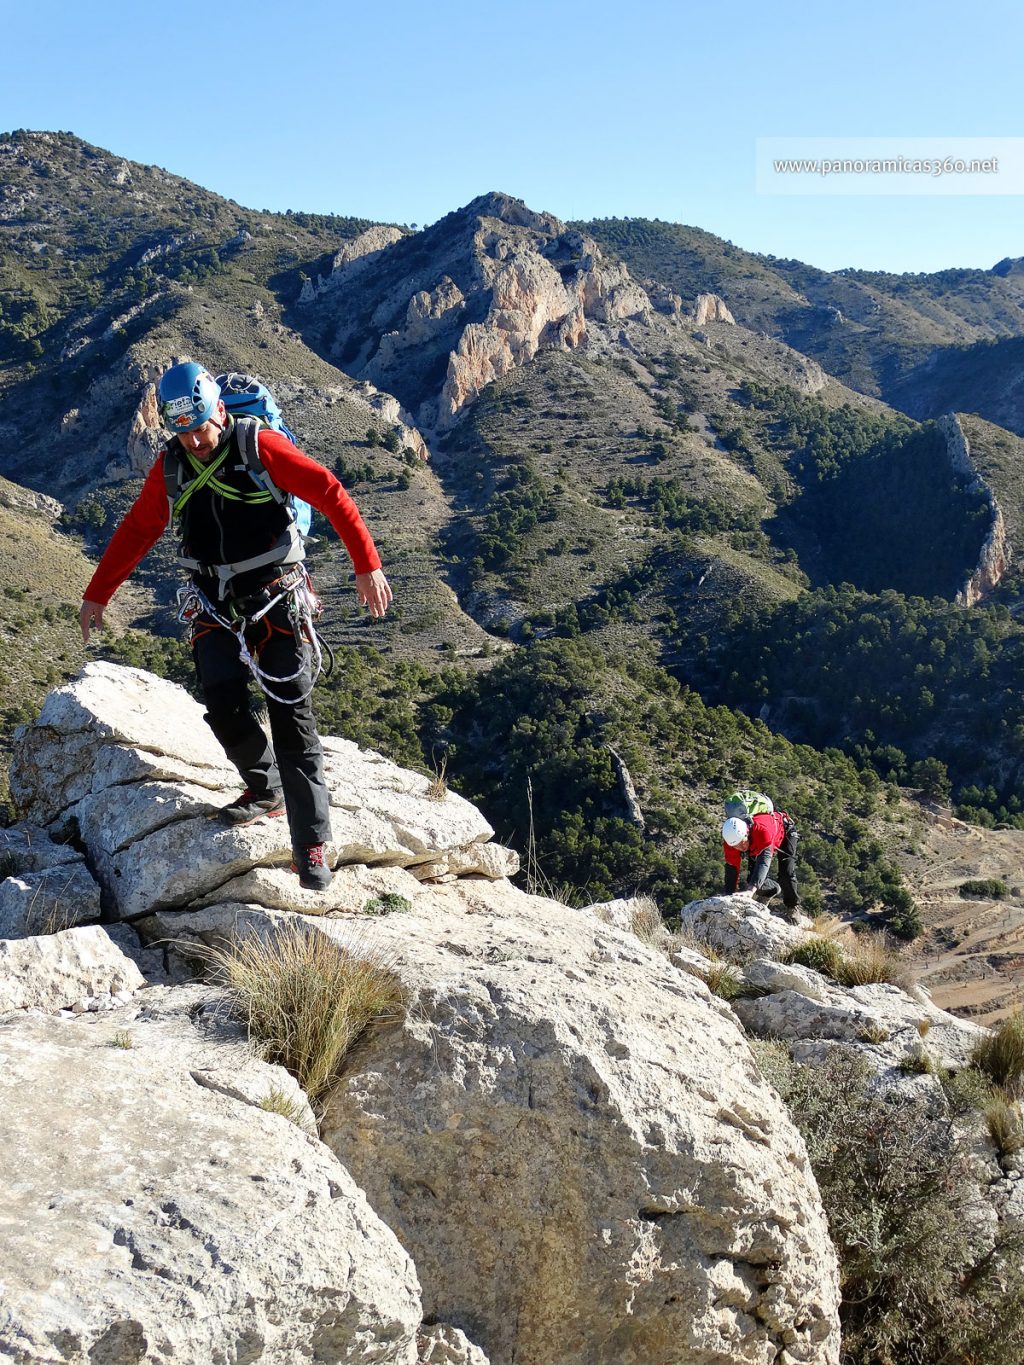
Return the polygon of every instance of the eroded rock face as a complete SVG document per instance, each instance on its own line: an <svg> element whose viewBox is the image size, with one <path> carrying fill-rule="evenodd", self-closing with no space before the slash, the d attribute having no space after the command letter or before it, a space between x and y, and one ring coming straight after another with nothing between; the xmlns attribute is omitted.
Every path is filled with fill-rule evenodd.
<svg viewBox="0 0 1024 1365"><path fill-rule="evenodd" d="M40 1362L244 1361L291 1365L297 1360L414 1365L421 1312L415 1272L409 1257L371 1209L346 1170L298 1125L310 1119L302 1094L286 1072L253 1059L239 1033L217 1020L217 994L201 988L151 989L144 1003L108 1016L0 1020L0 1149L4 1154L4 1236L0 1241L0 1281L5 1285L0 1323L0 1358L18 1365ZM297 1122L259 1107L273 1093L293 1102Z"/></svg>
<svg viewBox="0 0 1024 1365"><path fill-rule="evenodd" d="M716 1362L834 1362L838 1352L836 1263L801 1141L779 1101L759 1076L731 1012L695 980L631 937L584 914L496 883L460 882L435 888L408 912L375 922L372 939L394 961L409 998L404 1022L369 1036L353 1069L331 1095L321 1133L416 1260L427 1318L459 1326L495 1362L608 1361L700 1365ZM323 931L346 941L357 927L340 920L317 920Z"/></svg>
<svg viewBox="0 0 1024 1365"><path fill-rule="evenodd" d="M573 349L586 342L589 329L633 320L648 321L656 308L671 315L678 312L679 299L660 290L656 303L623 265L606 261L594 241L548 214L537 213L505 194L485 194L430 228L338 265L327 280L305 286L301 300L313 306L314 325L320 324L326 344L346 370L398 396L425 430L447 430L488 383L531 360L540 349Z"/></svg>
<svg viewBox="0 0 1024 1365"><path fill-rule="evenodd" d="M957 414L949 414L938 418L937 425L945 440L952 469L966 479L970 490L984 495L990 510L990 525L975 568L956 596L957 605L971 607L986 598L1003 578L1011 561L1012 555L1002 510L991 487L986 483L974 460L967 437Z"/></svg>
<svg viewBox="0 0 1024 1365"><path fill-rule="evenodd" d="M77 828L113 912L126 919L161 910L257 895L260 882L224 891L232 883L291 863L291 843L286 820L267 820L240 827L227 825L216 813L241 786L203 719L202 709L183 689L140 670L90 662L76 681L50 694L37 721L19 732L11 773L12 791L31 819L43 826ZM518 868L515 854L488 844L494 831L475 808L452 791L435 792L430 781L346 740L324 737L325 775L331 797L333 862L387 868L434 867L434 875L507 876ZM270 877L269 907L281 905L281 887ZM291 909L308 908L294 878ZM324 910L342 906L327 896Z"/></svg>
<svg viewBox="0 0 1024 1365"><path fill-rule="evenodd" d="M712 293L702 293L697 296L694 307L694 325L701 328L710 322L720 322L735 325L735 318L723 300L718 296Z"/></svg>
<svg viewBox="0 0 1024 1365"><path fill-rule="evenodd" d="M145 984L138 966L120 950L101 926L95 925L10 940L0 939L0 1013L31 1008L53 1012L70 1006L83 997L134 991Z"/></svg>

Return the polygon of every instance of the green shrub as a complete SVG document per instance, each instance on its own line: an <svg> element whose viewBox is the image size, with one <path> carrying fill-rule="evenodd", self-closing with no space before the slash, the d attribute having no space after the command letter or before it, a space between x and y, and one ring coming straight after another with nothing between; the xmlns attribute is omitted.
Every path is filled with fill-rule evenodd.
<svg viewBox="0 0 1024 1365"><path fill-rule="evenodd" d="M959 892L962 897L980 897L990 899L1002 899L1008 895L1009 889L1006 883L998 879L974 879L962 883L959 888Z"/></svg>
<svg viewBox="0 0 1024 1365"><path fill-rule="evenodd" d="M877 1090L868 1064L837 1052L822 1066L799 1066L789 1061L782 1049L761 1044L754 1052L760 1066L785 1101L804 1138L839 1258L844 1365L1020 1365L1024 1358L1024 1245L1019 1234L1001 1225L988 1245L978 1246L977 1225L971 1211L978 1189L969 1151L947 1119L926 1101L914 1102Z"/></svg>
<svg viewBox="0 0 1024 1365"><path fill-rule="evenodd" d="M367 901L363 908L363 913L372 916L383 916L388 914L408 911L412 908L411 903L407 898L397 893L388 892Z"/></svg>
<svg viewBox="0 0 1024 1365"><path fill-rule="evenodd" d="M814 937L792 949L782 959L785 963L799 965L813 969L834 980L838 980L844 965L844 956L842 948L832 939L821 937Z"/></svg>

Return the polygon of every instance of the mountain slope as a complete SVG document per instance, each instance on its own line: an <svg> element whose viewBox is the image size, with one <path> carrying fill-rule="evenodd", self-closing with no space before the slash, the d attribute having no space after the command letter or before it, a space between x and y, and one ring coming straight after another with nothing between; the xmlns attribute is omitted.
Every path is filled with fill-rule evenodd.
<svg viewBox="0 0 1024 1365"><path fill-rule="evenodd" d="M689 300L708 290L722 296L739 323L784 339L853 388L877 396L922 420L952 410L975 411L1024 435L1024 397L1015 386L1020 363L1016 338L1024 337L1024 258L1004 260L990 270L952 269L929 275L898 275L856 270L826 272L796 261L754 255L699 229L649 220L611 219L578 224L641 277L649 276Z"/></svg>

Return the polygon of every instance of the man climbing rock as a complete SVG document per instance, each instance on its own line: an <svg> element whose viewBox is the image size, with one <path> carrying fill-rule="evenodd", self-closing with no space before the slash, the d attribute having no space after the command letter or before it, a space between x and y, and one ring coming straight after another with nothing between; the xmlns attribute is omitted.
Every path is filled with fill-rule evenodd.
<svg viewBox="0 0 1024 1365"><path fill-rule="evenodd" d="M311 695L320 650L313 623L320 609L303 563L304 549L292 499L302 499L320 511L339 534L353 562L359 601L375 617L383 617L393 597L374 543L352 499L331 472L304 454L287 436L248 417L230 415L216 380L200 364L186 362L174 365L161 378L156 397L169 440L152 467L135 502L117 528L84 593L80 621L86 644L92 627L101 627L106 604L174 519L179 523L182 549L177 562L190 570L190 585L179 593L210 727L245 784L245 790L221 812L233 824L287 813L295 870L303 887L324 890L333 878L325 856L331 829L321 747L312 712ZM266 696L272 744L255 717L249 686L251 672Z"/></svg>
<svg viewBox="0 0 1024 1365"><path fill-rule="evenodd" d="M739 890L743 853L748 855L748 890L753 890L756 898L767 904L781 891L785 908L791 919L799 903L796 868L796 848L798 833L795 824L785 812L774 810L747 816L730 816L723 822L722 833L725 862L725 895L733 894ZM779 883L769 877L772 861L777 852L779 860Z"/></svg>

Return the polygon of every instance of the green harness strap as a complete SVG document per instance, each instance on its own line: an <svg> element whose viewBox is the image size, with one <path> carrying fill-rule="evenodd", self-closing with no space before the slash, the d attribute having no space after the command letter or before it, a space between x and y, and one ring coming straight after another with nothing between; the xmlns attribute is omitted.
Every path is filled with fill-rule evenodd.
<svg viewBox="0 0 1024 1365"><path fill-rule="evenodd" d="M231 441L228 440L218 458L205 464L181 446L181 454L196 476L183 489L175 499L172 510L172 518L177 517L193 493L205 486L227 500L241 502L247 505L258 505L273 500L273 495L267 490L255 490L251 492L240 492L215 477L231 449Z"/></svg>

